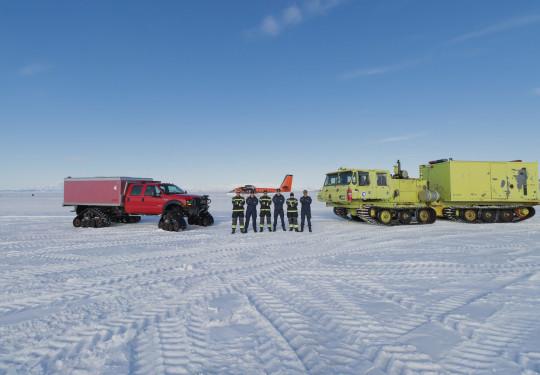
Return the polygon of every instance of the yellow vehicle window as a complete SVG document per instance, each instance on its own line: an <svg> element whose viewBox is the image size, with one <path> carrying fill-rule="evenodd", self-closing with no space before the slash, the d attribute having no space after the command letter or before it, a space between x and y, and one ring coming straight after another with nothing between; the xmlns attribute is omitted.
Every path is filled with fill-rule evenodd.
<svg viewBox="0 0 540 375"><path fill-rule="evenodd" d="M386 173L377 173L377 185L380 186L387 186L387 177Z"/></svg>
<svg viewBox="0 0 540 375"><path fill-rule="evenodd" d="M325 186L333 186L336 184L338 176L338 174L329 174L331 175L327 175L324 185Z"/></svg>
<svg viewBox="0 0 540 375"><path fill-rule="evenodd" d="M347 185L351 183L352 177L353 172L344 172L339 174L338 185Z"/></svg>
<svg viewBox="0 0 540 375"><path fill-rule="evenodd" d="M359 180L359 186L367 186L370 184L369 177L369 172L360 172L362 171L358 172Z"/></svg>

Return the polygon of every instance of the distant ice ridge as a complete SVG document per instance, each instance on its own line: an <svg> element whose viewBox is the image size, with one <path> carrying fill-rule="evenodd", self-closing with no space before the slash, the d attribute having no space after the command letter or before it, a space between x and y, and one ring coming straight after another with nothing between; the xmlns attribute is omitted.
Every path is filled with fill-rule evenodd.
<svg viewBox="0 0 540 375"><path fill-rule="evenodd" d="M57 182L53 184L45 185L41 185L31 186L25 187L21 189L14 189L0 190L0 191L11 192L31 192L35 191L46 192L62 192L63 190L63 180Z"/></svg>

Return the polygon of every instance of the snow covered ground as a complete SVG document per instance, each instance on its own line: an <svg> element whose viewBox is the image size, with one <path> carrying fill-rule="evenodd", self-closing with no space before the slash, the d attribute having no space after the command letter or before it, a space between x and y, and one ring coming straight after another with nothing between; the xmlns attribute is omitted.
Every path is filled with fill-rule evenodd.
<svg viewBox="0 0 540 375"><path fill-rule="evenodd" d="M117 224L101 229L76 229L71 224L74 214L61 206L61 193L0 193L0 374L353 374L540 374L540 215L519 224L469 225L445 221L426 226L382 227L344 221L319 202L314 202L314 233L293 232L230 234L230 197L220 193L213 194L211 210L217 225L207 228L190 226L188 231L176 233L157 230L157 218L147 216L138 224Z"/></svg>

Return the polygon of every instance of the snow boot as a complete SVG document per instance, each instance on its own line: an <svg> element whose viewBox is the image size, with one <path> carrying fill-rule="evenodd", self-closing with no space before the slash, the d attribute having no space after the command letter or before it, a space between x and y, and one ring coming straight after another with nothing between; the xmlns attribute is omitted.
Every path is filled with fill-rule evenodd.
<svg viewBox="0 0 540 375"><path fill-rule="evenodd" d="M289 231L293 231L293 227L290 227Z"/></svg>
<svg viewBox="0 0 540 375"><path fill-rule="evenodd" d="M235 232L235 228L233 228L231 234L234 234Z"/></svg>
<svg viewBox="0 0 540 375"><path fill-rule="evenodd" d="M310 225L309 228L309 232L312 232L312 229Z"/></svg>
<svg viewBox="0 0 540 375"><path fill-rule="evenodd" d="M283 225L283 231L286 231L285 227Z"/></svg>
<svg viewBox="0 0 540 375"><path fill-rule="evenodd" d="M257 231L257 229L255 227L254 230L255 234Z"/></svg>
<svg viewBox="0 0 540 375"><path fill-rule="evenodd" d="M303 232L304 230L304 226L301 226L300 232Z"/></svg>
<svg viewBox="0 0 540 375"><path fill-rule="evenodd" d="M295 228L295 232L300 232L298 228Z"/></svg>

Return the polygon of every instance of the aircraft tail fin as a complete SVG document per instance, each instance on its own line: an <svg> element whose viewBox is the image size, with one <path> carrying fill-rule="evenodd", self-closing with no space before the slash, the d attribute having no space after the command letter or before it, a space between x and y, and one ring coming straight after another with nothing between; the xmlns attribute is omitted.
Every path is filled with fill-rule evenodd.
<svg viewBox="0 0 540 375"><path fill-rule="evenodd" d="M280 187L280 190L283 192L287 192L291 191L292 187L292 185L293 175L286 175Z"/></svg>

